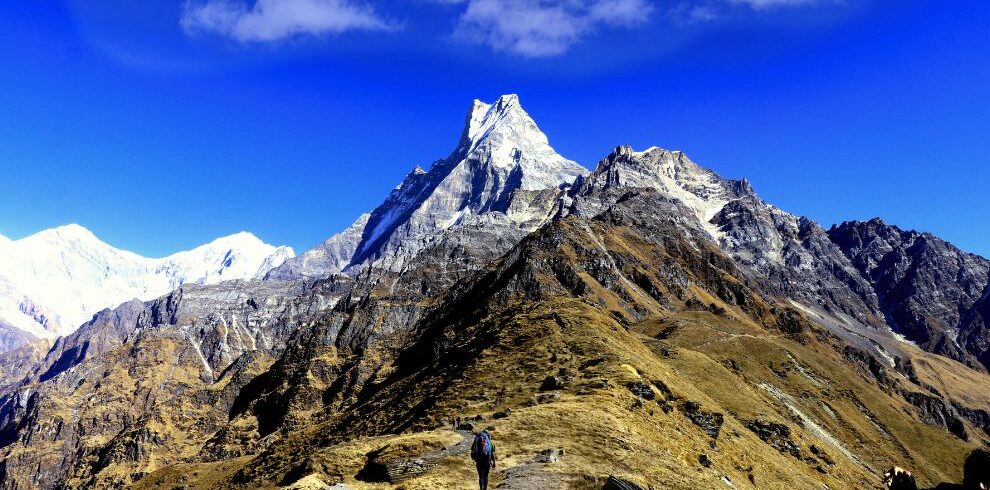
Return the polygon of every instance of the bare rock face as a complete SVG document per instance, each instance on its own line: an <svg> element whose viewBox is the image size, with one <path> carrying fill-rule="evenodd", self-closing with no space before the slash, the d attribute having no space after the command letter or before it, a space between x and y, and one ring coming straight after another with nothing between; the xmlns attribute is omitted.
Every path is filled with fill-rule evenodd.
<svg viewBox="0 0 990 490"><path fill-rule="evenodd" d="M0 352L7 352L37 339L33 335L10 325L0 320Z"/></svg>
<svg viewBox="0 0 990 490"><path fill-rule="evenodd" d="M306 251L299 256L287 259L281 266L272 269L263 277L267 280L290 280L304 278L321 278L326 277L332 273L341 271L349 264L356 250L360 244L364 229L371 215L365 212L354 223L345 230L333 236L317 246Z"/></svg>
<svg viewBox="0 0 990 490"><path fill-rule="evenodd" d="M863 277L875 289L880 308L887 322L893 330L926 349L984 369L990 369L990 327L988 323L990 287L990 260L967 253L930 234L902 230L877 218L866 222L852 221L834 227L827 233L849 258Z"/></svg>

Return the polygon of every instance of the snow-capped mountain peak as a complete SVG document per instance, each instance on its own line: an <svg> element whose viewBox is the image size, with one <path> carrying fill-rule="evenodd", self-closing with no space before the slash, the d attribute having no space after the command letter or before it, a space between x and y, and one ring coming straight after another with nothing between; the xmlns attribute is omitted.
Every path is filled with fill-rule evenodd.
<svg viewBox="0 0 990 490"><path fill-rule="evenodd" d="M561 174L566 175L565 181L570 183L575 177L588 173L585 169L576 163L561 156L549 145L548 139L528 113L523 109L516 94L502 95L495 103L488 104L475 100L468 114L466 125L460 146L451 157L467 159L474 155L484 159L486 163L503 171L518 172L521 182L520 187L525 190L537 190L555 187L561 183Z"/></svg>
<svg viewBox="0 0 990 490"><path fill-rule="evenodd" d="M75 223L72 223L41 231L31 236L44 237L57 237L62 239L91 240L96 240L96 237L87 228Z"/></svg>
<svg viewBox="0 0 990 490"><path fill-rule="evenodd" d="M363 217L350 228L273 272L269 277L281 279L325 276L346 268L377 261L390 268L399 268L424 247L427 241L438 233L487 215L497 215L517 228L537 226L547 210L507 213L518 193L555 189L571 184L576 178L588 174L582 166L558 154L549 144L548 139L521 105L517 95L502 95L491 105L475 99L468 111L463 132L456 148L447 158L436 162L425 172L417 166L367 218ZM313 264L328 266L336 264L341 268L313 268ZM341 251L350 251L350 256L339 255ZM360 231L360 239L354 241L356 231Z"/></svg>
<svg viewBox="0 0 990 490"><path fill-rule="evenodd" d="M187 283L211 284L230 279L248 279L262 277L272 268L279 265L287 259L295 255L290 247L282 246L276 247L265 243L251 233L242 231L238 233L216 239L211 242L188 251L177 253L161 260L159 269L172 271L174 287Z"/></svg>
<svg viewBox="0 0 990 490"><path fill-rule="evenodd" d="M470 143L477 143L499 123L514 117L517 121L508 121L507 124L517 124L521 121L529 121L531 127L535 128L535 123L521 107L518 96L514 94L502 95L494 104L488 104L476 99L473 102L468 114L468 119L462 141ZM536 134L546 142L546 137L537 129Z"/></svg>
<svg viewBox="0 0 990 490"><path fill-rule="evenodd" d="M83 226L76 224L67 224L35 233L16 242L22 247L32 246L33 247L65 247L69 246L84 247L90 247L102 243L95 235ZM109 246L108 248L116 252L120 251Z"/></svg>
<svg viewBox="0 0 990 490"><path fill-rule="evenodd" d="M0 320L39 337L48 337L69 332L101 310L135 298L146 300L159 296L187 283L210 284L226 280L259 278L294 255L291 248L268 245L250 233L243 232L220 238L202 246L162 258L147 258L106 244L83 226L71 224L42 231L16 241L6 240L0 243Z"/></svg>
<svg viewBox="0 0 990 490"><path fill-rule="evenodd" d="M437 162L425 173L410 174L400 186L370 216L360 245L351 261L352 265L401 252L402 258L392 261L392 267L397 267L421 248L423 239L462 223L465 217L506 212L515 191L534 191L559 187L588 172L580 165L559 155L548 143L548 139L522 107L517 95L503 95L492 105L475 100L468 112L460 144L448 158Z"/></svg>

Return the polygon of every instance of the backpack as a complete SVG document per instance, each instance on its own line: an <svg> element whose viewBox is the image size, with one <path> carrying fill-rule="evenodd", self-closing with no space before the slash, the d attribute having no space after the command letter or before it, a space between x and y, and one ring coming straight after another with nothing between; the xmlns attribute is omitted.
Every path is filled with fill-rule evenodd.
<svg viewBox="0 0 990 490"><path fill-rule="evenodd" d="M474 461L486 461L491 458L493 450L493 446L489 435L486 431L475 435L471 451L471 456Z"/></svg>

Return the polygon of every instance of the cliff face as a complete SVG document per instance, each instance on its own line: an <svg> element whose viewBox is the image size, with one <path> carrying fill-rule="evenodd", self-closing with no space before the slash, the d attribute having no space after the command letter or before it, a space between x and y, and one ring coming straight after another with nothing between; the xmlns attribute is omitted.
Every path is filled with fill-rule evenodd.
<svg viewBox="0 0 990 490"><path fill-rule="evenodd" d="M988 300L990 293L990 260L961 251L947 242L929 234L902 230L878 219L865 222L847 222L829 229L829 236L849 258L860 273L875 289L881 310L893 330L930 351L950 357L982 370L990 369L990 329L987 322Z"/></svg>

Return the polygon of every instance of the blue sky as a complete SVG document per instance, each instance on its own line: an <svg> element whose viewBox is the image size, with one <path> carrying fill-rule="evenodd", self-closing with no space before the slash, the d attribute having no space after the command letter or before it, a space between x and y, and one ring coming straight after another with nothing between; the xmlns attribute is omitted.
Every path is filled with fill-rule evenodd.
<svg viewBox="0 0 990 490"><path fill-rule="evenodd" d="M469 102L515 92L560 153L591 168L618 143L681 149L699 163L731 178L748 177L761 196L789 211L811 217L823 224L880 216L899 226L934 232L964 249L990 257L990 164L990 37L987 32L990 2L811 0L406 0L309 0L81 1L0 3L0 233L14 239L62 223L79 222L113 245L156 257L245 229L271 243L292 245L299 251L321 241L379 203L410 168L445 157L456 144Z"/></svg>

